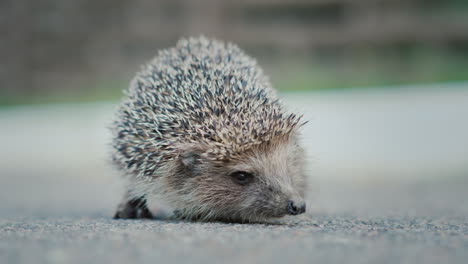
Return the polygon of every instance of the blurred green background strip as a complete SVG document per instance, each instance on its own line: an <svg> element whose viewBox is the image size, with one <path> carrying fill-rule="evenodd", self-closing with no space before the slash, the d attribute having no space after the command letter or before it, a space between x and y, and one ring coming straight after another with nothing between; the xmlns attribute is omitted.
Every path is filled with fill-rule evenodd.
<svg viewBox="0 0 468 264"><path fill-rule="evenodd" d="M54 0L19 1L6 0L0 3L1 32L0 58L0 106L23 104L33 104L117 100L140 65L154 57L159 49L170 47L181 37L205 35L236 43L257 59L270 76L275 87L282 91L294 91L353 88L358 87L384 87L408 84L423 84L468 81L468 2L463 0L438 1L434 0L254 0L225 1L205 0L165 0L147 1L103 0L99 1L87 0L66 1Z"/></svg>

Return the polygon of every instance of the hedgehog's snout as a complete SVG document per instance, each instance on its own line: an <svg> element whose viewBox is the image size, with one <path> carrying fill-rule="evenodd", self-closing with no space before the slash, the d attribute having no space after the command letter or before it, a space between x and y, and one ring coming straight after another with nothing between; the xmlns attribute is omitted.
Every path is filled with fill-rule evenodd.
<svg viewBox="0 0 468 264"><path fill-rule="evenodd" d="M287 210L288 214L292 215L296 215L300 214L305 213L306 209L306 205L304 201L300 200L301 201L289 200L287 204Z"/></svg>

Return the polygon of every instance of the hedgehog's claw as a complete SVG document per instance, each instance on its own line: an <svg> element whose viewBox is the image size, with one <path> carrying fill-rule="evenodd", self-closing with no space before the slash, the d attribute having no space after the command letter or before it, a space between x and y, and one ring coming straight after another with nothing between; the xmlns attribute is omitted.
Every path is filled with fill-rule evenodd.
<svg viewBox="0 0 468 264"><path fill-rule="evenodd" d="M116 219L152 219L154 218L152 214L148 208L146 203L146 199L143 197L138 197L140 198L136 198L129 200L124 200L118 207L117 211L114 216L113 218Z"/></svg>

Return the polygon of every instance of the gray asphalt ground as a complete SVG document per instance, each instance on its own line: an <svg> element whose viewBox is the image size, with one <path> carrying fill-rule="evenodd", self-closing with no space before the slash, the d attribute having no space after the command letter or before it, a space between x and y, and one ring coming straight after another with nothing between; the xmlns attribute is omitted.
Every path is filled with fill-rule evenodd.
<svg viewBox="0 0 468 264"><path fill-rule="evenodd" d="M71 209L69 214L47 216L47 208L42 209L40 215L33 213L26 216L11 216L0 220L0 263L211 263L465 263L468 256L468 223L466 202L468 197L466 190L468 185L459 183L455 186L445 185L403 187L396 186L380 191L371 191L366 188L351 188L337 187L341 194L333 192L315 201L334 209L328 210L312 209L310 213L301 217L285 219L273 224L249 224L197 223L162 221L113 220L104 212L90 210L79 213ZM333 195L332 201L342 205L333 207L330 199ZM408 195L414 199L407 202ZM345 202L354 199L354 203Z"/></svg>
<svg viewBox="0 0 468 264"><path fill-rule="evenodd" d="M14 108L0 111L0 220L0 263L466 263L468 258L468 143L467 139L468 89L458 88L449 90L437 89L421 93L417 90L384 91L372 94L332 93L309 95L289 95L288 100L304 111L311 121L304 132L304 144L312 157L309 168L310 180L307 214L264 224L196 223L168 221L111 220L112 215L123 191L122 183L106 162L108 135L104 129L112 114L112 104L70 105Z"/></svg>
<svg viewBox="0 0 468 264"><path fill-rule="evenodd" d="M357 217L347 216L324 216L306 217L296 221L278 225L253 225L210 223L188 223L145 221L113 221L107 218L71 218L1 221L1 263L171 263L175 262L188 263L466 263L468 245L467 238L468 230L466 219L385 217Z"/></svg>

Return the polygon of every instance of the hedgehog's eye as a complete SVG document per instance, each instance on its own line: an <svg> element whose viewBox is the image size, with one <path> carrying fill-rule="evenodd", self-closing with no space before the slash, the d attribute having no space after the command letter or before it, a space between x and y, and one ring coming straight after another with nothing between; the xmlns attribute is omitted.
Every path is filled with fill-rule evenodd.
<svg viewBox="0 0 468 264"><path fill-rule="evenodd" d="M243 171L239 171L235 172L230 175L235 183L239 184L240 185L245 185L250 183L253 179L253 175L250 173Z"/></svg>

